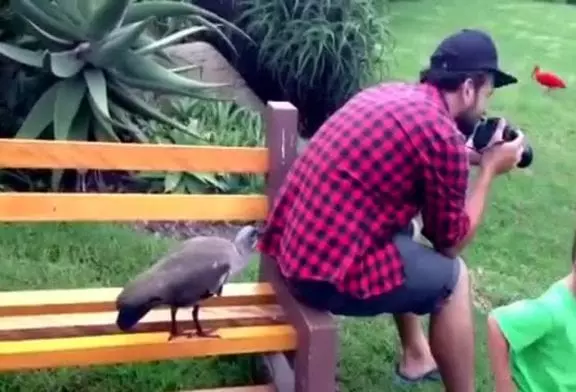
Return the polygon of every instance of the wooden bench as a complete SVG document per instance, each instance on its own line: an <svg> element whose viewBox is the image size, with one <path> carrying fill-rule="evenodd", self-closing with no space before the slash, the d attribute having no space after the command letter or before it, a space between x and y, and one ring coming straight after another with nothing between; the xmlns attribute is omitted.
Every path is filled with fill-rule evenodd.
<svg viewBox="0 0 576 392"><path fill-rule="evenodd" d="M335 392L336 385L337 330L332 317L302 306L293 299L280 277L274 261L264 257L260 264L260 283L226 284L222 297L206 300L200 316L206 326L216 327L221 338L179 338L168 342L169 310L161 309L151 312L133 333L122 333L115 326L115 298L121 288L0 292L0 371L8 371L135 362L234 354L262 353L270 382L266 385L214 390L224 392L272 391L285 392ZM14 139L0 140L0 168L29 168L169 171L255 173L267 174L267 195L219 195L51 193L0 193L0 222L88 221L180 220L237 221L263 220L290 165L296 157L297 127L297 111L291 104L284 102L269 102L266 114L266 148L210 147L45 141ZM187 320L189 313L181 311L179 320Z"/></svg>

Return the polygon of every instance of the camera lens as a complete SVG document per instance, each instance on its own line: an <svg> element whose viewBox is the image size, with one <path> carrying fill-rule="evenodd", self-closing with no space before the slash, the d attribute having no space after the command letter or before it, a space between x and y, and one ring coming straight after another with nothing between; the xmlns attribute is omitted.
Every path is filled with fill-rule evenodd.
<svg viewBox="0 0 576 392"><path fill-rule="evenodd" d="M504 141L508 142L514 140L517 136L518 138L518 132L513 128L507 125L506 125L503 131L502 137Z"/></svg>
<svg viewBox="0 0 576 392"><path fill-rule="evenodd" d="M526 145L522 153L521 158L518 164L517 163L517 167L521 168L525 168L531 165L531 164L533 160L533 151L530 145Z"/></svg>

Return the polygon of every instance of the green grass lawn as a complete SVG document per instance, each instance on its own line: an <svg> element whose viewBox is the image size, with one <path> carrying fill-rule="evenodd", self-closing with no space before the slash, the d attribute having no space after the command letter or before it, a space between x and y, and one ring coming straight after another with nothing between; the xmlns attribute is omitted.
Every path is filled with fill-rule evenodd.
<svg viewBox="0 0 576 392"><path fill-rule="evenodd" d="M576 117L574 112L576 71L571 65L576 51L576 7L532 2L498 2L494 0L422 0L394 3L393 28L397 41L396 63L393 67L393 78L414 80L435 46L445 35L463 27L481 27L493 34L500 49L502 66L519 76L520 84L498 91L493 100L493 113L506 116L525 130L536 152L533 168L500 178L493 189L485 222L477 238L465 254L475 280L475 301L478 305L478 391L492 391L486 359L483 312L490 307L529 295L536 295L568 270L571 239L574 226L574 206L576 187L572 187L576 165L570 146L576 146ZM0 285L2 289L119 285L163 251L168 243L124 228L104 225L2 225L0 229ZM251 362L247 359L227 360L211 360L168 362L146 365L96 368L92 371L39 372L34 375L0 375L0 392L39 391L100 391L149 392L174 391L184 387L204 387L239 384L250 381L248 371ZM399 390L391 384L396 355L397 339L389 317L361 320L344 319L341 326L343 392L383 392ZM568 83L569 89L546 95L529 77L534 64L559 73ZM441 391L440 385L428 385L415 391Z"/></svg>

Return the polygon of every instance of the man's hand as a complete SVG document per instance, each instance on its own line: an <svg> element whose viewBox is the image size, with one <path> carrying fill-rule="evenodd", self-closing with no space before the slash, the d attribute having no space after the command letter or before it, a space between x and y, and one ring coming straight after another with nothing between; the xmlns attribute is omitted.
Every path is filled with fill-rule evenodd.
<svg viewBox="0 0 576 392"><path fill-rule="evenodd" d="M484 150L481 157L480 167L494 176L509 172L511 170L516 167L521 158L524 147L524 135L522 132L518 132L518 136L513 141L507 142L502 141L502 136L504 128L506 124L505 120L501 119L497 129L494 135L494 140L498 140L494 144Z"/></svg>
<svg viewBox="0 0 576 392"><path fill-rule="evenodd" d="M479 166L482 159L482 155L477 151L472 148L468 148L467 155L468 153L468 158L470 165L475 166Z"/></svg>

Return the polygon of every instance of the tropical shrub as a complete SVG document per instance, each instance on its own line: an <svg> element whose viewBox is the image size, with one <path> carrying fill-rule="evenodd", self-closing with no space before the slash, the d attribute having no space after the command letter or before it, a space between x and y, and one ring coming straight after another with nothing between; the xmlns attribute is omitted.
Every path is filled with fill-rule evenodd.
<svg viewBox="0 0 576 392"><path fill-rule="evenodd" d="M95 9L94 2L82 0L59 0L52 2L41 0L11 0L11 8L30 28L36 50L7 43L0 43L0 54L22 64L51 74L54 81L43 93L14 137L38 138L49 128L54 139L121 141L125 139L143 141L148 139L131 120L131 115L154 119L184 131L189 131L186 127L163 114L132 91L138 89L163 94L173 94L214 99L214 89L226 86L222 84L206 83L186 78L167 68L159 61L163 49L177 40L207 28L217 28L206 18L221 19L199 7L185 3L166 1L135 3L129 0L103 0ZM157 40L146 34L146 29L154 18L189 15L204 27L194 26Z"/></svg>
<svg viewBox="0 0 576 392"><path fill-rule="evenodd" d="M168 101L167 114L191 128L193 128L209 143L215 145L252 147L264 145L264 138L262 118L259 112L245 107L241 107L232 102L212 102L189 98L180 98ZM152 192L177 193L262 193L264 189L264 179L262 175L248 174L219 173L154 172L143 172L134 177L147 181ZM173 129L155 121L150 121L147 126L153 129L152 133L155 142L166 144L191 145L197 144L197 140L186 133L178 132Z"/></svg>
<svg viewBox="0 0 576 392"><path fill-rule="evenodd" d="M219 92L228 85L197 81L178 74L189 67L171 69L169 58L162 52L166 47L207 29L225 38L214 21L242 34L234 25L200 7L182 2L162 1L135 2L130 0L104 0L98 1L76 0L11 0L9 10L26 26L26 35L0 42L0 56L12 60L11 68L2 70L0 77L11 78L13 89L4 95L4 108L16 110L20 107L30 109L17 129L2 133L1 137L34 138L70 140L125 141L150 142L152 137L143 130L144 120L155 120L197 139L200 144L206 142L195 130L164 114L138 92L185 96L203 99L220 99ZM148 28L154 21L174 17L185 17L192 23L187 28L159 37L152 35ZM55 170L51 186L56 187L63 173Z"/></svg>
<svg viewBox="0 0 576 392"><path fill-rule="evenodd" d="M300 132L303 137L310 137L325 120L331 114L356 92L367 85L380 81L387 75L387 65L393 52L394 42L389 26L389 0L340 0L318 1L282 0L194 0L195 4L202 6L233 22L248 33L253 40L254 44L232 39L239 55L230 52L218 37L209 38L236 68L250 87L264 102L270 100L288 100L298 107L302 122Z"/></svg>

